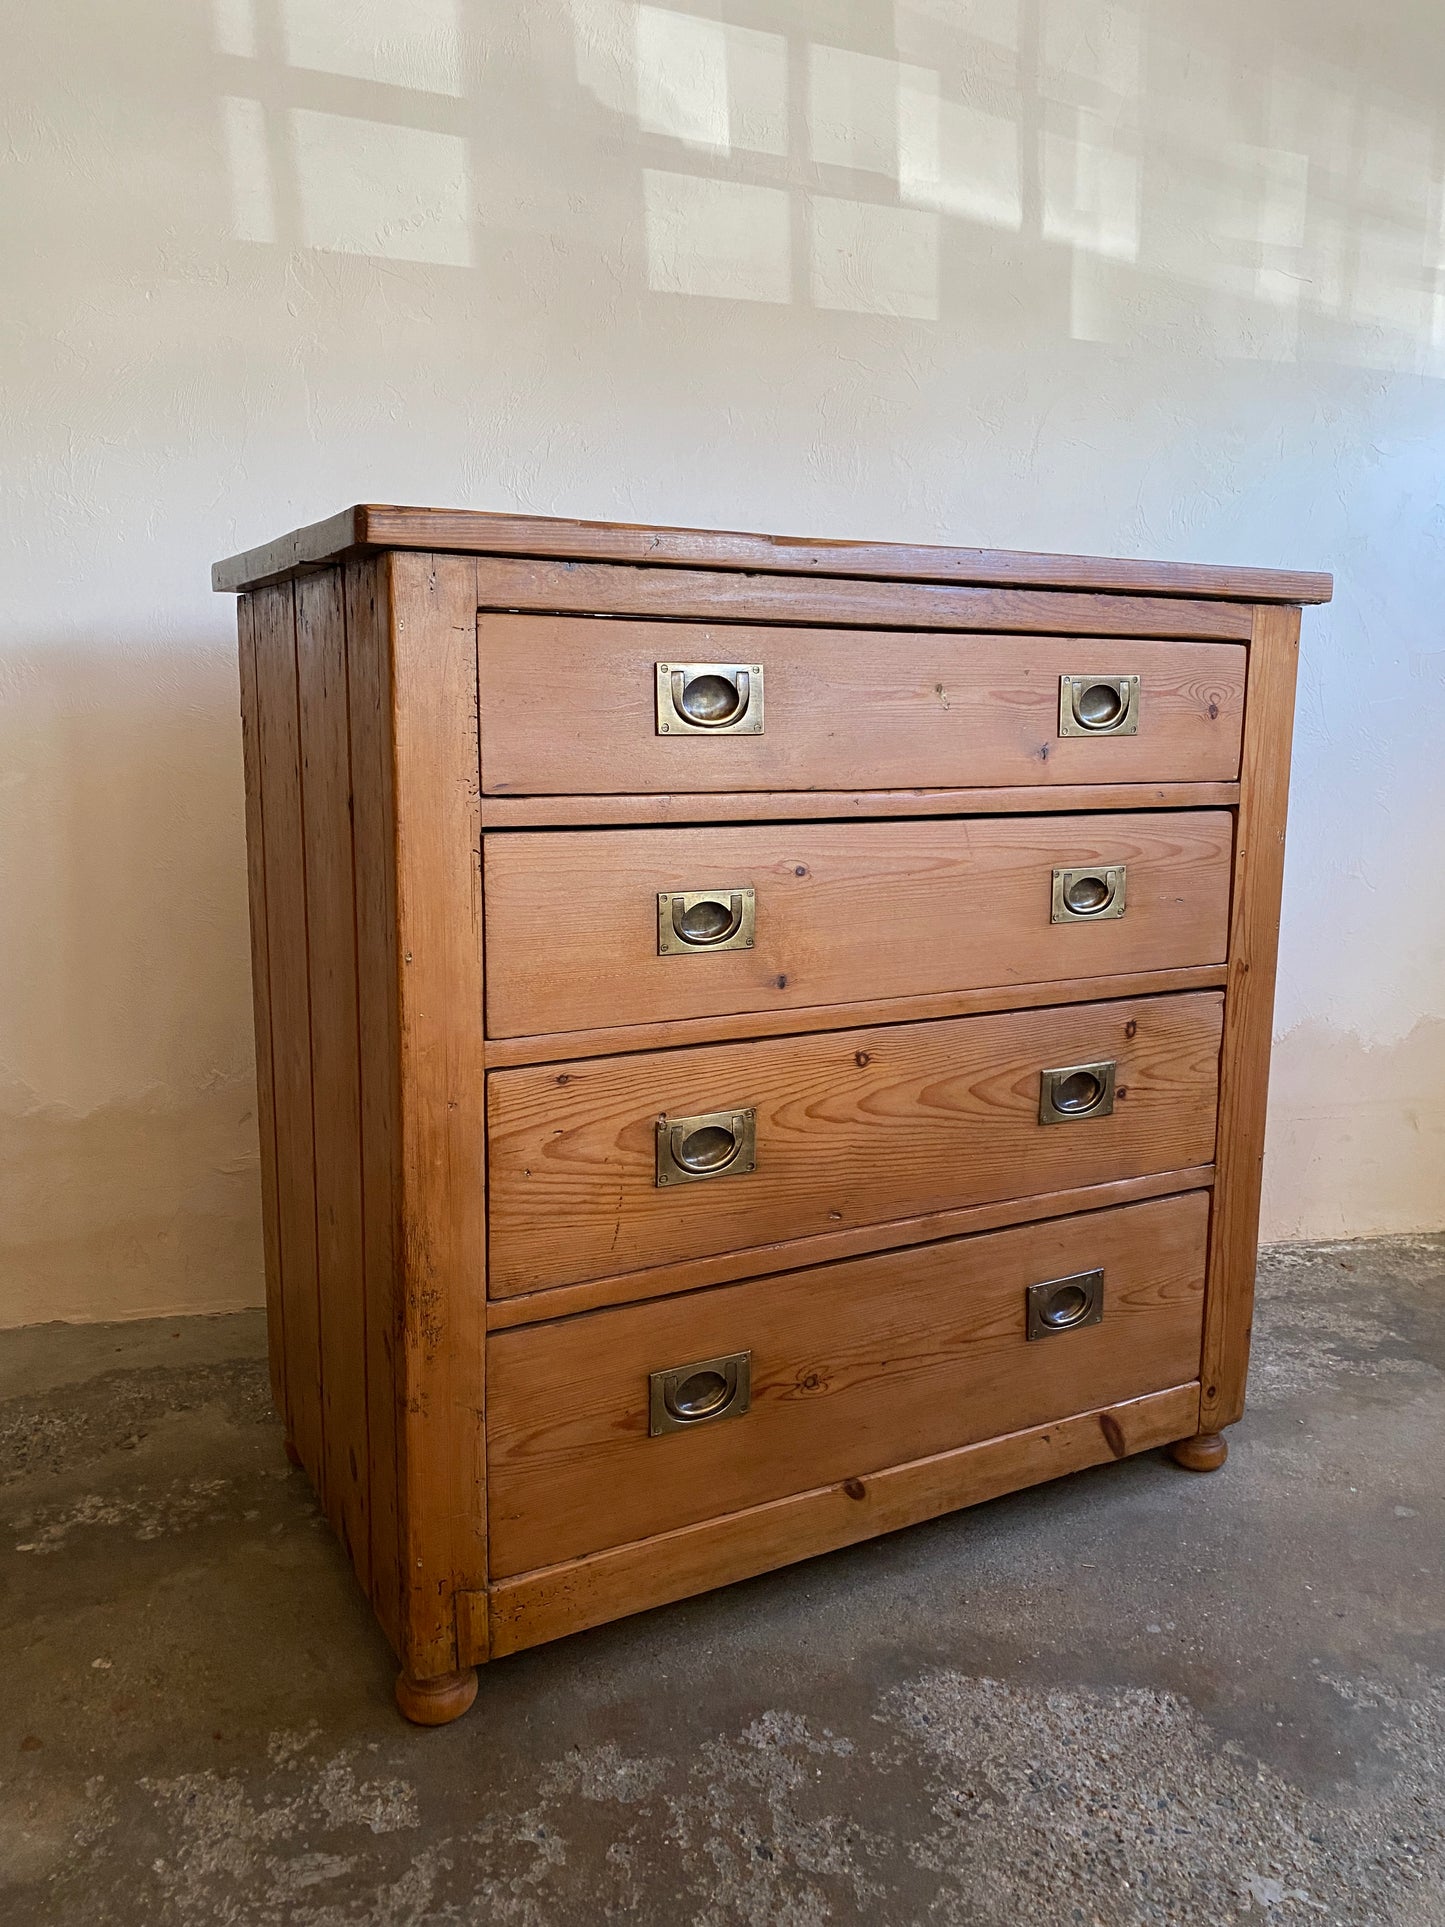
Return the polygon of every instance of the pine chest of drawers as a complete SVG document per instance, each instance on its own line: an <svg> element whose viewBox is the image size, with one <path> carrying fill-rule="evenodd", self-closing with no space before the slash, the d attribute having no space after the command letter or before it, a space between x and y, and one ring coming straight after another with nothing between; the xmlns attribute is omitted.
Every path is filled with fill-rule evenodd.
<svg viewBox="0 0 1445 1927"><path fill-rule="evenodd" d="M1164 1445L1195 1470L1223 1461L1222 1429L1241 1415L1248 1349L1299 609L1331 593L1320 576L362 507L216 567L239 607L265 1248L273 1391L287 1431L402 1663L397 1698L410 1718L439 1723L471 1703L477 1662L1079 1468Z"/></svg>

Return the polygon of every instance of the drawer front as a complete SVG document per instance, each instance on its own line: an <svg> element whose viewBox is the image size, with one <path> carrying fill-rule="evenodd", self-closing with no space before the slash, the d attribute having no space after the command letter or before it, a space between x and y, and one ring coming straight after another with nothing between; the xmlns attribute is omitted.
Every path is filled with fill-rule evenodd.
<svg viewBox="0 0 1445 1927"><path fill-rule="evenodd" d="M484 838L488 1031L500 1037L991 987L1218 963L1226 956L1232 824L1227 810L1148 813L543 833L498 832ZM1085 872L1055 893L1055 870Z"/></svg>
<svg viewBox="0 0 1445 1927"><path fill-rule="evenodd" d="M848 1227L1207 1164L1213 1155L1223 996L1205 992L658 1052L495 1072L488 1078L490 1290L497 1297L627 1273L711 1254L737 1252L742 1275L748 1248ZM1115 1065L1113 1111L1041 1122L1041 1081L1045 1070L1106 1063ZM705 1172L735 1130L736 1151L715 1176L667 1174L675 1120L715 1117L675 1147Z"/></svg>
<svg viewBox="0 0 1445 1927"><path fill-rule="evenodd" d="M1246 652L1240 644L846 630L484 614L478 622L482 786L489 795L574 794L1025 785L1230 780L1238 775ZM1093 679L1140 679L1132 719L1074 734L1061 724L1061 677L1084 678L1080 698L1085 713L1107 725L1108 693L1084 700ZM701 722L661 725L672 697L669 670L712 665L711 681L684 682L680 700Z"/></svg>
<svg viewBox="0 0 1445 1927"><path fill-rule="evenodd" d="M492 1572L503 1577L730 1511L1191 1381L1199 1370L1208 1198L1194 1194L841 1263L493 1335L488 1344L488 1505ZM748 1408L655 1433L653 1373L748 1354ZM1029 1287L1101 1271L1103 1280L1083 1287L1102 1315L1029 1340ZM1052 1302L1074 1303L1071 1287Z"/></svg>

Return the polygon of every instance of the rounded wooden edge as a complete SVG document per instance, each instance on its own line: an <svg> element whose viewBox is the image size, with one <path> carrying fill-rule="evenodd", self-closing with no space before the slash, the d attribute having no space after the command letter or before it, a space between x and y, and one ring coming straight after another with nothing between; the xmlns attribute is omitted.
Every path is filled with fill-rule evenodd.
<svg viewBox="0 0 1445 1927"><path fill-rule="evenodd" d="M1167 1447L1170 1457L1180 1466L1195 1472L1209 1472L1219 1469L1224 1463L1228 1454L1228 1443L1220 1433L1202 1433L1194 1436L1176 1441Z"/></svg>
<svg viewBox="0 0 1445 1927"><path fill-rule="evenodd" d="M295 1444L290 1436L283 1436L283 1448L286 1458L293 1467L302 1468L302 1460Z"/></svg>
<svg viewBox="0 0 1445 1927"><path fill-rule="evenodd" d="M474 1702L478 1686L477 1670L473 1667L425 1680L412 1679L405 1671L398 1674L395 1686L396 1702L403 1715L411 1722L425 1726L437 1726L451 1722L466 1712Z"/></svg>

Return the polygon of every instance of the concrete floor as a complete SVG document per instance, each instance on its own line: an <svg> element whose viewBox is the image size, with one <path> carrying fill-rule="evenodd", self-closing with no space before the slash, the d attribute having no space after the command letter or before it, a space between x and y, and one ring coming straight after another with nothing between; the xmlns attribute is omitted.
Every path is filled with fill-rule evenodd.
<svg viewBox="0 0 1445 1927"><path fill-rule="evenodd" d="M0 1632L0 1919L9 1927L202 1927L602 1923L968 1923L970 1927L1269 1921L1437 1927L1445 1909L1445 1238L1275 1251L1264 1264L1252 1407L1221 1474L1190 1476L1156 1455L1112 1466L493 1666L470 1716L444 1731L409 1730L391 1707L392 1665L300 1475L287 1469L268 1404L257 1316L0 1334Z"/></svg>

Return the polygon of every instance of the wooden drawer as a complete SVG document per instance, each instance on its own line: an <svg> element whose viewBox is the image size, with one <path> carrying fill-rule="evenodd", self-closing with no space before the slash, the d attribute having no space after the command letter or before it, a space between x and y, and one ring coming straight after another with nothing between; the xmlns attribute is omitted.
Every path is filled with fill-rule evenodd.
<svg viewBox="0 0 1445 1927"><path fill-rule="evenodd" d="M1190 1381L1199 1373L1208 1194L1193 1194L841 1263L493 1335L488 1344L489 1533L492 1571L504 1576L818 1486ZM649 1374L738 1352L750 1352L751 1404L744 1414L650 1437ZM1102 1268L1102 1317L1097 1324L1026 1338L1028 1286Z"/></svg>
<svg viewBox="0 0 1445 1927"><path fill-rule="evenodd" d="M1238 644L906 631L869 631L484 614L478 624L482 788L497 795L987 786L1233 780L1239 771L1246 650ZM659 731L658 665L729 664L762 672L762 733ZM1140 678L1136 734L1061 734L1060 679L1066 675Z"/></svg>
<svg viewBox="0 0 1445 1927"><path fill-rule="evenodd" d="M736 1251L744 1275L749 1247L963 1206L1207 1164L1212 1159L1223 998L1215 991L594 1059L495 1072L488 1081L490 1292L498 1297ZM658 1185L658 1121L747 1108L756 1114L756 1165L749 1173ZM1040 1079L1044 1069L1106 1061L1117 1064L1114 1112L1047 1125L1040 1121Z"/></svg>
<svg viewBox="0 0 1445 1927"><path fill-rule="evenodd" d="M500 832L484 837L488 1031L499 1037L1015 985L1218 963L1226 956L1233 824L1226 810L1143 813L540 833ZM755 896L753 948L660 952L659 893L718 891L721 916L743 889ZM1121 916L1054 922L1053 871L1090 865L1124 869Z"/></svg>

